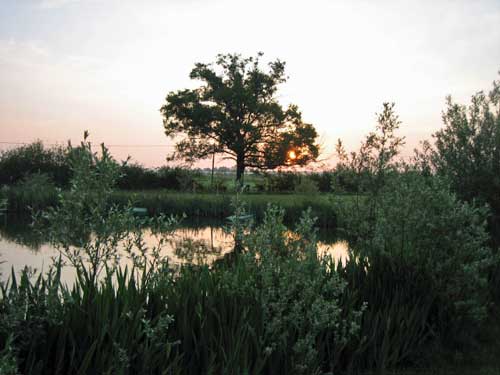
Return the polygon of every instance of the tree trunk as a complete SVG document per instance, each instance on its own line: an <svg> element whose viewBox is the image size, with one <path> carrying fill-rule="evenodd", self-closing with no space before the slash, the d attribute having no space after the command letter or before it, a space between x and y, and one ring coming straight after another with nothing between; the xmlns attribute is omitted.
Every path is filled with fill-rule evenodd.
<svg viewBox="0 0 500 375"><path fill-rule="evenodd" d="M237 157L236 176L236 183L238 187L242 187L243 185L244 176L245 164L244 158L243 156L239 156Z"/></svg>

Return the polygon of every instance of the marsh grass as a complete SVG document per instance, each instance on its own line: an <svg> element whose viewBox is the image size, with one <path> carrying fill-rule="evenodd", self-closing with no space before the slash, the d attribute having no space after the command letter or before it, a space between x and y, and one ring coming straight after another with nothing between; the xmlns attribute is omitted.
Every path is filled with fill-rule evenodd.
<svg viewBox="0 0 500 375"><path fill-rule="evenodd" d="M224 219L234 213L231 204L234 194L185 193L167 192L169 191L145 191L131 192L116 191L112 193L111 201L120 205L126 205L130 200L135 205L147 208L150 215L156 215L160 213L184 213L191 218L213 218ZM295 223L302 213L310 207L313 216L317 217L316 226L335 229L337 220L336 214L330 202L331 195L325 194L246 194L240 197L246 205L248 212L253 215L260 222L264 217L268 204L276 204L285 209L284 222L289 223ZM343 199L351 199L346 194Z"/></svg>
<svg viewBox="0 0 500 375"><path fill-rule="evenodd" d="M18 181L15 185L9 186L5 186L0 189L0 198L4 203L4 208L10 212L22 212L27 213L34 210L37 211L57 204L59 191L47 175L43 174L33 174Z"/></svg>
<svg viewBox="0 0 500 375"><path fill-rule="evenodd" d="M113 190L108 203L125 207L131 203L136 206L146 208L152 217L162 213L182 215L184 212L190 219L224 219L232 214L231 202L235 195L231 193L218 194L212 193L182 193L163 190L145 190L137 191ZM262 220L268 203L273 203L285 208L285 223L293 224L304 210L311 207L314 215L318 218L317 223L318 227L335 229L337 221L336 212L330 203L331 195L318 193L287 193L283 194L245 194L242 198L248 206L249 213L254 215L257 220ZM68 191L59 192L54 188L46 189L42 188L28 189L22 186L12 186L4 189L0 195L8 200L8 209L11 214L28 214L32 212L32 207L36 211L44 210L50 207L55 207L59 201L59 195L66 196ZM349 195L344 195L342 199L351 199Z"/></svg>

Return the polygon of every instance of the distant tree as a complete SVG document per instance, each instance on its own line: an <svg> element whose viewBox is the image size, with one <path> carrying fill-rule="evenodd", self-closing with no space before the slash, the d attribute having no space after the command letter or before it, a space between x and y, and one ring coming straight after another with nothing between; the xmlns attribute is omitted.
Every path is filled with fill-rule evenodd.
<svg viewBox="0 0 500 375"><path fill-rule="evenodd" d="M276 96L278 85L286 81L285 70L285 63L279 60L269 63L269 72L262 71L259 62L262 52L255 57L243 58L237 54L218 55L215 66L211 64L197 63L191 72L190 78L202 81L203 85L195 89L188 89L168 93L165 104L161 108L166 136L182 138L176 143L176 151L169 157L173 159L178 158L191 162L208 157L214 153L219 153L236 162L236 180L241 182L245 169L249 167L264 170L274 169L281 166L298 165L305 165L318 157L320 147L316 143L317 133L313 125L303 122L300 111L295 104L283 109Z"/></svg>

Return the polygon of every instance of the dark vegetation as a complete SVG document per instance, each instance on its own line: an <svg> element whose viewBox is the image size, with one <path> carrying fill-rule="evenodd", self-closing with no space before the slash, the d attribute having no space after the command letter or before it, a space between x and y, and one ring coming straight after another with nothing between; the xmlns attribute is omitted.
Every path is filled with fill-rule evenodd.
<svg viewBox="0 0 500 375"><path fill-rule="evenodd" d="M303 204L314 208L295 215L293 234L286 230L286 202L268 206L257 223L240 220L262 195L238 194L231 207L235 215L229 230L234 236L235 252L211 265L171 267L161 253L162 242L176 226L177 218L160 214L146 219L133 216L127 193L115 190L123 170L104 149L98 156L86 141L68 153L72 179L64 193L54 195L57 203L35 216L37 227L46 232L62 253L48 274L31 274L29 269L1 284L0 317L0 374L28 373L33 374L322 374L433 368L439 374L451 365L461 371L476 360L494 373L500 370L497 356L484 354L499 349L498 340L500 292L499 261L494 222L498 212L500 136L499 84L495 83L490 95L477 93L468 109L449 100L442 129L407 164L397 158L405 140L396 134L400 123L392 104L384 104L375 131L367 136L357 152L347 153L339 141L339 163L330 176L331 194L319 194L322 179L328 174L310 175L278 174L269 178L296 180L292 194L282 194L284 201L303 197ZM317 256L314 202L308 202L309 195L336 214L336 226L349 241L349 259L344 263ZM225 195L194 195L196 209L181 209L194 214L231 204ZM74 266L78 275L73 285L64 285L59 278L63 261ZM152 209L176 194L151 190L136 200L153 200ZM140 230L145 224L158 234L158 244L146 246ZM17 181L28 191L30 177L58 186L47 171ZM173 211L180 198L167 202L161 212ZM227 200L210 208L210 198ZM120 266L119 259L128 258L129 267ZM118 243L125 243L125 251L119 250Z"/></svg>

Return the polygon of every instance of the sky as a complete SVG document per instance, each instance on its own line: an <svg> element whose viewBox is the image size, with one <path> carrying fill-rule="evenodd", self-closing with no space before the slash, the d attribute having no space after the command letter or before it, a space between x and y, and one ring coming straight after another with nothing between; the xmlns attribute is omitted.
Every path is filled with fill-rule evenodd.
<svg viewBox="0 0 500 375"><path fill-rule="evenodd" d="M348 150L358 149L361 140L375 127L376 113L382 110L382 102L394 102L402 123L400 134L406 137L405 155L442 126L441 116L447 94L465 105L476 91L489 89L500 68L500 0L391 1L387 0L254 0L250 1L230 0L0 0L0 150L15 146L6 143L29 142L39 138L46 143L78 142L87 129L94 143L104 142L119 160L129 155L136 161L150 167L163 165L173 143L164 135L160 110L169 91L196 87L197 83L189 80L189 73L196 62L213 62L218 53L240 53L246 57L264 51L263 61L284 60L289 80L279 88L279 100L285 105L293 103L298 105L305 121L315 125L320 135L324 159L330 160L337 138L343 139Z"/></svg>

